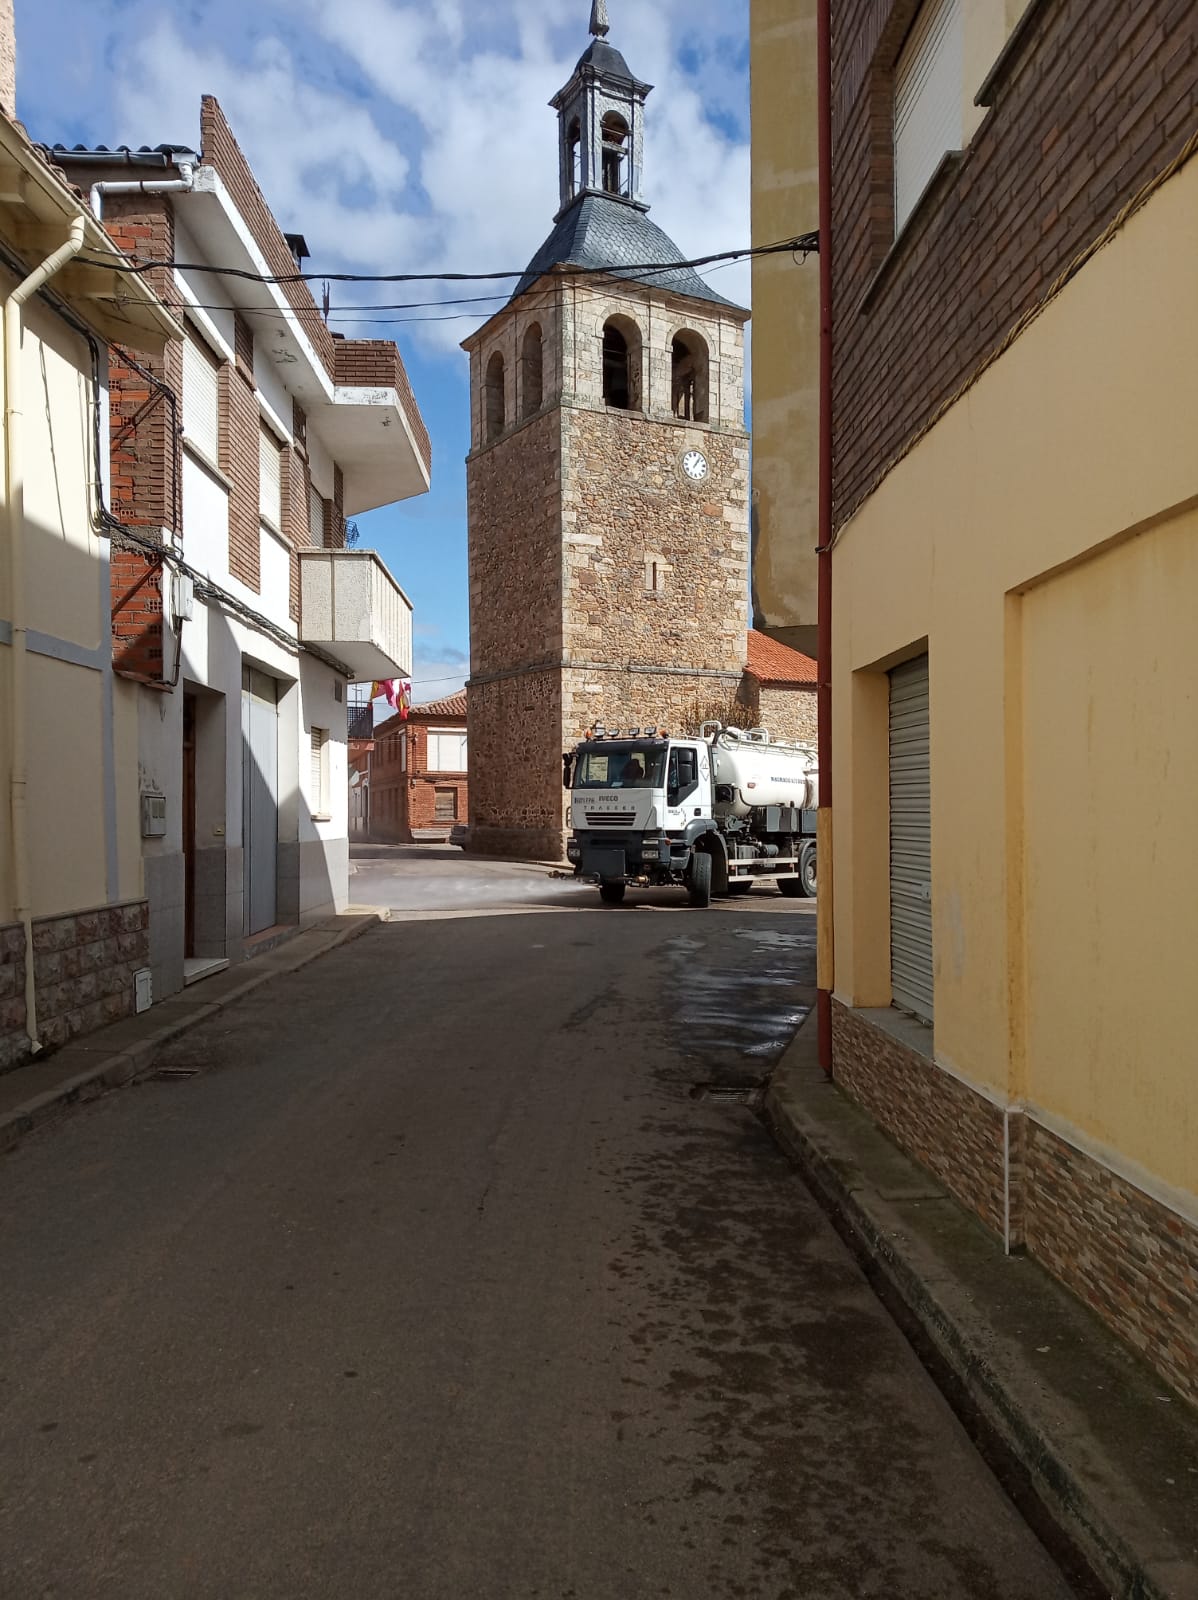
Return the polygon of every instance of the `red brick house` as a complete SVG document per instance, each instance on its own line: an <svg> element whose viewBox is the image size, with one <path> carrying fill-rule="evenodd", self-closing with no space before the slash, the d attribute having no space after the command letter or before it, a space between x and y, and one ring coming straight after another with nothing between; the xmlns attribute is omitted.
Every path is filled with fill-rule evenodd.
<svg viewBox="0 0 1198 1600"><path fill-rule="evenodd" d="M467 821L467 708L465 690L439 700L413 707L405 719L395 715L375 730L369 782L370 836L374 841L402 843L446 840L455 823Z"/></svg>

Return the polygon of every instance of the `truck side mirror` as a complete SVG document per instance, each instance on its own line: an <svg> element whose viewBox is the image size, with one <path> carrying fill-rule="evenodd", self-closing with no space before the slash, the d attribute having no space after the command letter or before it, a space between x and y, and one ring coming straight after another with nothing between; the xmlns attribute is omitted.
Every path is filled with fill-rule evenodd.
<svg viewBox="0 0 1198 1600"><path fill-rule="evenodd" d="M563 788L569 791L573 786L574 758L570 753L565 753L562 758L563 762Z"/></svg>

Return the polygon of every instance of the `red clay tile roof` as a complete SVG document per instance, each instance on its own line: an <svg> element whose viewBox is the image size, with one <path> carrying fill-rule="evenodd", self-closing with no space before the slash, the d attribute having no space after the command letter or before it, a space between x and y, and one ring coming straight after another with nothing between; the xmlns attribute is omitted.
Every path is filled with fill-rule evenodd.
<svg viewBox="0 0 1198 1600"><path fill-rule="evenodd" d="M411 711L412 715L425 715L449 718L465 718L467 714L467 693L464 689L449 696L434 701L412 706Z"/></svg>
<svg viewBox="0 0 1198 1600"><path fill-rule="evenodd" d="M756 629L750 629L748 635L746 670L763 684L815 684L817 680L817 664L815 660L782 644Z"/></svg>

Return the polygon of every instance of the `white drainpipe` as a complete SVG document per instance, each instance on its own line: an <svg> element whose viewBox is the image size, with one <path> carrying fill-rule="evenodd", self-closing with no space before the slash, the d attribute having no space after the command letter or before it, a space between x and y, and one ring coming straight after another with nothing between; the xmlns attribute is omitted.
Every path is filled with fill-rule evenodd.
<svg viewBox="0 0 1198 1600"><path fill-rule="evenodd" d="M24 304L83 248L86 219L82 213L71 220L69 238L20 283L5 300L3 321L5 422L4 459L7 516L9 525L9 564L11 607L11 692L12 696L10 804L16 914L24 930L26 1027L34 1055L42 1049L38 1036L27 822L27 640L25 570L24 465L23 460L21 370Z"/></svg>
<svg viewBox="0 0 1198 1600"><path fill-rule="evenodd" d="M102 219L103 197L107 195L132 194L156 194L190 192L194 186L194 168L191 163L179 162L178 167L179 179L105 181L94 183L90 189L90 205L95 218Z"/></svg>

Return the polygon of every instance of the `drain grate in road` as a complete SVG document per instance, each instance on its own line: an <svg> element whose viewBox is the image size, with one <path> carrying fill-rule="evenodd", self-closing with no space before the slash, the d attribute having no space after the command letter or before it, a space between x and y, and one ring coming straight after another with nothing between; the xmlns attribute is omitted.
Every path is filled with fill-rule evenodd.
<svg viewBox="0 0 1198 1600"><path fill-rule="evenodd" d="M690 1092L691 1099L710 1101L719 1104L733 1104L746 1105L754 1109L759 1108L763 1100L764 1090L761 1085L741 1085L706 1083L700 1083L693 1086Z"/></svg>
<svg viewBox="0 0 1198 1600"><path fill-rule="evenodd" d="M180 1066L164 1066L157 1069L149 1075L151 1081L178 1081L192 1078L198 1075L200 1071L199 1066Z"/></svg>

